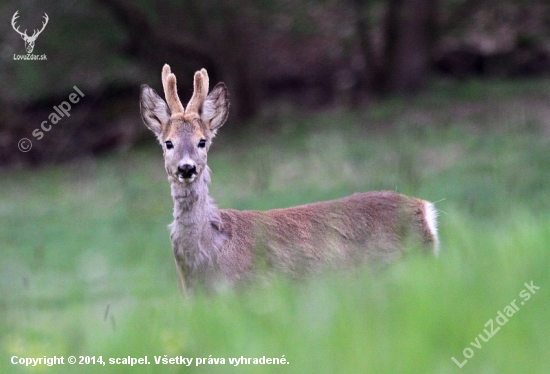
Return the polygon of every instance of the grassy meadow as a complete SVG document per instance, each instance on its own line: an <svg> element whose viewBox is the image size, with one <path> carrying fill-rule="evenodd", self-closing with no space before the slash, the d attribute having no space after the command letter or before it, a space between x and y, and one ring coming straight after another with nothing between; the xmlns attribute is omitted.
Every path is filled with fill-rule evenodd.
<svg viewBox="0 0 550 374"><path fill-rule="evenodd" d="M225 290L214 296L199 294L185 301L179 295L167 227L171 220L172 203L160 149L151 134L150 144L128 152L42 169L1 170L0 189L0 372L5 373L181 373L500 373L549 373L550 365L550 80L507 82L435 82L429 91L416 97L378 100L365 108L309 114L278 110L266 113L246 134L237 136L232 122L222 127L208 157L213 174L210 191L220 208L269 209L340 197L356 192L388 189L438 202L441 246L439 258L411 252L387 268L332 273L298 284L283 278L242 290ZM11 364L12 357L65 356L65 365L29 367ZM229 364L229 358L284 358L288 364ZM109 358L149 356L150 365L109 365ZM204 358L204 364L155 364L154 357ZM106 364L69 365L67 357L100 356ZM225 364L208 364L208 358L225 358ZM499 315L516 310L506 320Z"/></svg>

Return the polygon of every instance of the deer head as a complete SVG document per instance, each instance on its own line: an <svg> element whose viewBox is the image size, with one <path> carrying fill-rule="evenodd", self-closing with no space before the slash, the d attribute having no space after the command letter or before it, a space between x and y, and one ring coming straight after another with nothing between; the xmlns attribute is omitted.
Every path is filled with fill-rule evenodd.
<svg viewBox="0 0 550 374"><path fill-rule="evenodd" d="M22 38L25 42L25 47L28 54L32 53L37 38L44 29L48 22L49 18L47 14L43 15L44 21L40 30L35 29L32 35L28 36L26 33L26 28L24 32L20 32L18 27L16 27L16 20L19 16L17 10L12 18L11 23L14 30L21 35Z"/></svg>
<svg viewBox="0 0 550 374"><path fill-rule="evenodd" d="M146 85L141 86L140 105L142 118L147 127L156 135L163 149L166 171L171 182L188 185L194 182L206 168L207 153L216 132L227 120L229 104L227 89L224 83L218 83L208 94L209 82L208 74L204 68L194 74L194 92L186 108L184 108L177 94L176 77L171 71L170 66L165 64L162 71L162 80L166 102L157 94L155 90Z"/></svg>

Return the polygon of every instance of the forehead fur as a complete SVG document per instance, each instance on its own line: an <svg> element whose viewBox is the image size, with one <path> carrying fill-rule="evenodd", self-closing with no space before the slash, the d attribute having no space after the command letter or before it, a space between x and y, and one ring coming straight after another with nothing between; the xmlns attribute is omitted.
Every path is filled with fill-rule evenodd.
<svg viewBox="0 0 550 374"><path fill-rule="evenodd" d="M198 115L194 114L186 115L180 114L172 115L163 138L167 139L176 137L180 134L186 136L205 138L210 139L210 131L204 124Z"/></svg>

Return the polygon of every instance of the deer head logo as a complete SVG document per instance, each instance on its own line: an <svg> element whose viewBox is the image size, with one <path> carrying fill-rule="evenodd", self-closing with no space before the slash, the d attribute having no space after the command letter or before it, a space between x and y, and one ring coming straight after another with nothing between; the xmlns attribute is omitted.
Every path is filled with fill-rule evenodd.
<svg viewBox="0 0 550 374"><path fill-rule="evenodd" d="M42 28L39 30L35 29L31 36L27 35L26 28L24 32L20 32L18 25L16 28L16 20L19 16L17 10L12 18L11 24L14 30L21 35L22 38L25 42L25 47L28 54L32 53L34 48L35 42L37 38L47 25L49 18L47 14L43 15L44 21L42 24Z"/></svg>

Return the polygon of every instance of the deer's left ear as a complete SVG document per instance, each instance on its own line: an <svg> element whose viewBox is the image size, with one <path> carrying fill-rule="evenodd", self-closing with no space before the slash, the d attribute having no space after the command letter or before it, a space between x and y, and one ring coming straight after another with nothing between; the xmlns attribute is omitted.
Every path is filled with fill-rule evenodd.
<svg viewBox="0 0 550 374"><path fill-rule="evenodd" d="M227 88L224 83L219 82L207 96L201 108L201 119L210 129L214 133L224 124L228 116L229 104L229 100Z"/></svg>

